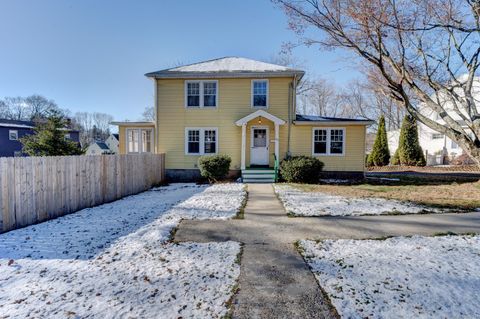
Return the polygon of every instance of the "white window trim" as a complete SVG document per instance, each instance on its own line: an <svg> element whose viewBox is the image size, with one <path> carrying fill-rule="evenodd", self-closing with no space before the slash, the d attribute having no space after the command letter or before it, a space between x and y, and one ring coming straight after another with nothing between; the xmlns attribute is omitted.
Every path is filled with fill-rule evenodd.
<svg viewBox="0 0 480 319"><path fill-rule="evenodd" d="M251 81L251 108L256 109L268 109L269 107L269 80L267 79L255 79ZM265 82L267 83L266 92L266 106L254 106L254 83L257 82Z"/></svg>
<svg viewBox="0 0 480 319"><path fill-rule="evenodd" d="M312 155L315 156L345 156L346 142L346 128L342 127L313 127L312 130L312 135L311 139L312 143ZM343 134L342 153L338 154L334 154L330 153L331 147L331 130L343 130ZM315 130L326 130L327 132L326 149L326 153L315 153Z"/></svg>
<svg viewBox="0 0 480 319"><path fill-rule="evenodd" d="M125 131L125 139L126 147L125 149L127 154L135 154L146 153L150 153L154 154L155 152L155 140L154 129L152 128L126 128ZM129 142L128 135L129 131L138 131L138 152L129 152L128 144ZM142 139L141 132L147 130L151 131L151 151L149 152L142 152Z"/></svg>
<svg viewBox="0 0 480 319"><path fill-rule="evenodd" d="M9 140L12 141L18 141L18 130L9 130ZM15 133L15 137L13 140L11 137L11 133Z"/></svg>
<svg viewBox="0 0 480 319"><path fill-rule="evenodd" d="M195 156L210 155L214 155L218 154L219 141L218 128L216 127L186 127L185 129L184 140L184 145L185 155ZM200 138L199 145L199 153L189 153L188 150L188 131L190 131L191 130L196 130L200 131L199 140ZM207 131L210 130L215 131L215 135L216 139L215 144L215 153L205 153L205 131Z"/></svg>
<svg viewBox="0 0 480 319"><path fill-rule="evenodd" d="M200 109L198 108L213 109L218 108L219 94L219 89L218 80L186 80L184 84L184 107L188 109ZM204 106L204 83L216 83L216 93L215 106ZM190 83L199 83L199 95L200 93L199 102L199 106L188 106L188 84Z"/></svg>

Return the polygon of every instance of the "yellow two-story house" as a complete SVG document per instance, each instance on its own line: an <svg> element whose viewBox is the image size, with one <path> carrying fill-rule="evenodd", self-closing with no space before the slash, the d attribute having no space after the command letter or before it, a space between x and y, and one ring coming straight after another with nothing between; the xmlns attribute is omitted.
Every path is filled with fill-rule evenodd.
<svg viewBox="0 0 480 319"><path fill-rule="evenodd" d="M276 162L288 156L305 155L318 157L324 164L325 175L356 177L363 176L365 168L365 143L366 127L373 122L365 119L346 119L299 115L296 109L296 93L297 85L304 75L304 71L239 57L226 57L145 74L154 81L156 118L154 122L115 122L119 127L119 150L121 154L151 152L166 154L166 172L168 180L179 181L192 180L199 177L197 162L201 155L226 154L232 158L231 168L232 174L242 174L246 181L273 178L270 174Z"/></svg>

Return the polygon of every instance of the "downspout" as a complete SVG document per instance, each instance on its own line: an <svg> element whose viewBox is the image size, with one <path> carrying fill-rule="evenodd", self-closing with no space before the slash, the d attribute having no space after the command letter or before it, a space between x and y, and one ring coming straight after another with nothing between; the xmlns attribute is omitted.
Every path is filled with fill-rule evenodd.
<svg viewBox="0 0 480 319"><path fill-rule="evenodd" d="M296 87L297 75L294 75L293 82L290 83L289 88L289 92L290 98L289 96L288 111L288 117L287 138L287 157L291 156L290 144L291 136L292 112L294 117L295 115L295 111L296 91Z"/></svg>

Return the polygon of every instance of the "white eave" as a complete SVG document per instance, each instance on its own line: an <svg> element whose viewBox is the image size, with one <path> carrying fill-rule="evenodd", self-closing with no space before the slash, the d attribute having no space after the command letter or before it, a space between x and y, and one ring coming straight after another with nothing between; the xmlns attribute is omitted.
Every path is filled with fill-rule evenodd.
<svg viewBox="0 0 480 319"><path fill-rule="evenodd" d="M337 126L348 125L352 126L353 125L362 126L366 126L374 124L374 121L369 120L355 121L337 121L334 120L330 121L293 121L293 124L301 126L301 125L308 126L316 125L318 126L333 125Z"/></svg>
<svg viewBox="0 0 480 319"><path fill-rule="evenodd" d="M290 68L283 66L245 58L239 57L226 57L177 67L144 74L148 77L158 79L167 78L246 78L251 77L255 78L268 77L284 77L297 76L300 78L304 75L304 71Z"/></svg>
<svg viewBox="0 0 480 319"><path fill-rule="evenodd" d="M127 121L119 122L121 121L116 121L114 122L110 122L111 125L124 126L154 126L156 122L144 121L135 122L131 121Z"/></svg>

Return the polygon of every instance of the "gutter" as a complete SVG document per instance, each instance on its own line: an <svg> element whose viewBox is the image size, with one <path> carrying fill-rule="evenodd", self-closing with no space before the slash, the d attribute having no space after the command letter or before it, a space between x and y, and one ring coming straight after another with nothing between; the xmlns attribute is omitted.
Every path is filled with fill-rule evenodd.
<svg viewBox="0 0 480 319"><path fill-rule="evenodd" d="M241 72L243 71L235 72L170 72L161 73L154 72L145 74L146 77L157 79L189 78L197 79L202 78L232 78L269 77L293 77L297 78L297 76L303 77L304 73L303 71L295 70L290 71L275 71L253 72L249 71Z"/></svg>
<svg viewBox="0 0 480 319"><path fill-rule="evenodd" d="M334 125L338 126L345 125L349 125L366 126L374 124L374 121L368 120L364 120L366 121L293 121L294 126L295 125L303 126L320 125L318 126L327 125Z"/></svg>

